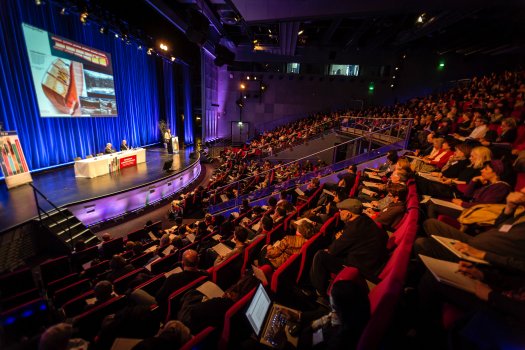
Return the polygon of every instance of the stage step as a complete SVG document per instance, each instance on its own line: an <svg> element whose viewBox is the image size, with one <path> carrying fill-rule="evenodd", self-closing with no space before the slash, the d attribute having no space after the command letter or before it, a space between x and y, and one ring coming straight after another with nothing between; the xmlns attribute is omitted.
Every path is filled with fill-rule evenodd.
<svg viewBox="0 0 525 350"><path fill-rule="evenodd" d="M41 225L57 240L62 243L62 247L55 247L58 251L68 252L72 251L76 243L82 240L89 246L94 245L99 243L99 239L95 236L91 230L89 229L68 210L66 209L62 209L59 211L54 210L42 216Z"/></svg>

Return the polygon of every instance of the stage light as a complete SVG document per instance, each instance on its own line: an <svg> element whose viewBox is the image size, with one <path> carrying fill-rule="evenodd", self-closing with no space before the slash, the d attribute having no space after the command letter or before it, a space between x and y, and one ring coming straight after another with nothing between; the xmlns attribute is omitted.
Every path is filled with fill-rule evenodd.
<svg viewBox="0 0 525 350"><path fill-rule="evenodd" d="M257 44L258 42L258 40L253 40L253 44Z"/></svg>
<svg viewBox="0 0 525 350"><path fill-rule="evenodd" d="M108 30L106 27L102 26L101 28L100 26L100 33L103 34L107 34Z"/></svg>
<svg viewBox="0 0 525 350"><path fill-rule="evenodd" d="M159 44L161 45L159 45L162 50L167 51L168 51L168 46L166 44L162 43Z"/></svg>
<svg viewBox="0 0 525 350"><path fill-rule="evenodd" d="M35 5L39 6L43 3L42 2L41 0L35 0Z"/></svg>
<svg viewBox="0 0 525 350"><path fill-rule="evenodd" d="M250 80L250 76L247 76L247 80Z"/></svg>
<svg viewBox="0 0 525 350"><path fill-rule="evenodd" d="M140 44L138 47L138 50L142 50L142 46Z"/></svg>
<svg viewBox="0 0 525 350"><path fill-rule="evenodd" d="M147 51L148 56L149 55L152 55L153 51L152 47L151 49L150 47Z"/></svg>
<svg viewBox="0 0 525 350"><path fill-rule="evenodd" d="M89 14L87 11L83 11L80 15L80 21L84 24L86 24Z"/></svg>
<svg viewBox="0 0 525 350"><path fill-rule="evenodd" d="M247 95L244 95L243 98L246 99L247 99Z"/></svg>
<svg viewBox="0 0 525 350"><path fill-rule="evenodd" d="M115 38L119 39L117 38L119 38L119 34L117 33L115 33Z"/></svg>
<svg viewBox="0 0 525 350"><path fill-rule="evenodd" d="M396 79L396 76L394 74L393 79Z"/></svg>
<svg viewBox="0 0 525 350"><path fill-rule="evenodd" d="M177 59L175 57L171 56L171 61L173 62Z"/></svg>
<svg viewBox="0 0 525 350"><path fill-rule="evenodd" d="M401 57L404 59L408 56L405 54Z"/></svg>
<svg viewBox="0 0 525 350"><path fill-rule="evenodd" d="M426 18L426 14L424 13L423 13L417 18L416 23L419 24L423 24L425 22Z"/></svg>
<svg viewBox="0 0 525 350"><path fill-rule="evenodd" d="M302 35L304 32L304 30L300 30L298 33L298 36Z"/></svg>
<svg viewBox="0 0 525 350"><path fill-rule="evenodd" d="M395 67L396 72L399 68L400 67Z"/></svg>
<svg viewBox="0 0 525 350"><path fill-rule="evenodd" d="M65 15L67 10L66 9L65 7L61 9L60 13L61 15Z"/></svg>
<svg viewBox="0 0 525 350"><path fill-rule="evenodd" d="M270 34L272 34L272 32L270 28L268 28L269 35Z"/></svg>
<svg viewBox="0 0 525 350"><path fill-rule="evenodd" d="M394 86L394 84L391 84L390 87L393 88Z"/></svg>
<svg viewBox="0 0 525 350"><path fill-rule="evenodd" d="M241 122L240 120L238 123L239 126L242 126L243 124L242 120Z"/></svg>
<svg viewBox="0 0 525 350"><path fill-rule="evenodd" d="M244 90L246 86L244 85L246 84L242 83L240 85L241 90Z"/></svg>
<svg viewBox="0 0 525 350"><path fill-rule="evenodd" d="M257 80L257 78L258 77L254 76L254 80Z"/></svg>

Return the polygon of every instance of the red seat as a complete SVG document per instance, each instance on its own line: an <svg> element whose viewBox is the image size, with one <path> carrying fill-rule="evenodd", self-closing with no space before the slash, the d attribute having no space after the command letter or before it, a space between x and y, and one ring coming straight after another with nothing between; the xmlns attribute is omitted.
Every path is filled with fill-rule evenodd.
<svg viewBox="0 0 525 350"><path fill-rule="evenodd" d="M0 314L0 324L3 328L2 335L2 345L7 348L15 343L20 343L22 337L30 338L38 333L44 327L50 324L51 320L51 315L46 301L42 298L38 298L17 307L5 311Z"/></svg>
<svg viewBox="0 0 525 350"><path fill-rule="evenodd" d="M36 288L34 281L32 272L30 268L24 268L19 270L5 274L0 277L0 294L3 298L7 298L28 290Z"/></svg>
<svg viewBox="0 0 525 350"><path fill-rule="evenodd" d="M356 176L354 184L351 189L349 195L350 198L352 198L356 196L358 189L361 176L361 171L358 171L356 174Z"/></svg>
<svg viewBox="0 0 525 350"><path fill-rule="evenodd" d="M68 255L52 259L40 264L40 272L42 280L45 287L49 283L56 280L64 277L72 273L70 266L69 259Z"/></svg>
<svg viewBox="0 0 525 350"><path fill-rule="evenodd" d="M154 253L152 252L147 252L130 260L130 264L137 268L145 266L147 262L153 258Z"/></svg>
<svg viewBox="0 0 525 350"><path fill-rule="evenodd" d="M74 269L78 271L82 271L83 269L82 265L87 263L93 260L94 259L99 257L99 253L98 246L94 246L90 247L78 252L71 255L71 263Z"/></svg>
<svg viewBox="0 0 525 350"><path fill-rule="evenodd" d="M38 299L40 296L40 290L36 288L32 288L23 292L13 295L7 298L2 298L0 301L0 307L5 310L17 307L28 302L32 300Z"/></svg>
<svg viewBox="0 0 525 350"><path fill-rule="evenodd" d="M245 312L256 291L256 288L253 289L229 308L225 315L223 329L219 341L218 350L235 349L241 348L240 347L235 340L241 340L239 339L232 339L233 332L238 335L246 334L250 334L250 326L245 316Z"/></svg>
<svg viewBox="0 0 525 350"><path fill-rule="evenodd" d="M460 224L456 219L446 215L440 214L437 219L437 220L442 222L453 227L457 229L460 229L461 225Z"/></svg>
<svg viewBox="0 0 525 350"><path fill-rule="evenodd" d="M285 294L284 291L289 287L295 285L298 275L301 263L301 253L297 254L294 254L288 258L286 262L284 263L273 273L271 283L271 291L277 295L279 294Z"/></svg>
<svg viewBox="0 0 525 350"><path fill-rule="evenodd" d="M107 316L123 309L127 304L126 296L117 296L84 312L73 319L73 326L78 329L78 336L81 338L91 342L100 329L103 319Z"/></svg>
<svg viewBox="0 0 525 350"><path fill-rule="evenodd" d="M71 318L80 314L85 311L87 304L86 299L90 299L95 297L94 292L95 291L91 291L87 292L72 299L66 302L62 305L62 309L64 313L67 318Z"/></svg>
<svg viewBox="0 0 525 350"><path fill-rule="evenodd" d="M116 254L123 252L124 248L124 241L123 237L119 237L103 243L101 247L102 254L104 258L109 259L110 259Z"/></svg>
<svg viewBox="0 0 525 350"><path fill-rule="evenodd" d="M258 254L265 243L266 239L266 237L261 235L261 236L256 238L245 248L243 260L243 264L241 270L241 275L244 275L245 271L248 269L250 264L252 263L256 256Z"/></svg>
<svg viewBox="0 0 525 350"><path fill-rule="evenodd" d="M182 287L175 291L169 296L168 301L168 309L166 313L165 322L167 322L172 319L177 319L177 314L179 310L180 304L181 299L184 294L191 289L195 289L207 280L209 278L206 276L202 276Z"/></svg>
<svg viewBox="0 0 525 350"><path fill-rule="evenodd" d="M70 285L58 290L54 294L54 303L56 307L60 307L66 302L70 300L91 290L91 282L87 279L82 279Z"/></svg>
<svg viewBox="0 0 525 350"><path fill-rule="evenodd" d="M113 283L114 291L118 294L124 294L127 290L130 283L137 275L141 273L146 272L146 269L142 268L140 268L132 271L114 280Z"/></svg>
<svg viewBox="0 0 525 350"><path fill-rule="evenodd" d="M160 274L139 285L134 287L133 290L141 289L151 295L155 295L157 292L162 286L166 280L166 276L164 274Z"/></svg>
<svg viewBox="0 0 525 350"><path fill-rule="evenodd" d="M312 237L302 246L301 251L301 259L298 273L297 278L297 283L301 284L308 279L310 269L314 256L316 252L327 246L328 242L325 235L320 231Z"/></svg>
<svg viewBox="0 0 525 350"><path fill-rule="evenodd" d="M217 328L209 326L194 336L186 343L179 349L181 350L204 349L214 347L210 344L214 343L209 339L213 337L213 333L217 330L215 329ZM209 342L209 346L205 345Z"/></svg>
<svg viewBox="0 0 525 350"><path fill-rule="evenodd" d="M516 185L515 186L515 191L520 191L524 186L525 188L525 173L521 172L522 173L517 173Z"/></svg>
<svg viewBox="0 0 525 350"><path fill-rule="evenodd" d="M85 270L83 275L87 278L92 279L96 278L98 275L104 272L109 270L109 260L105 260L93 266L92 266Z"/></svg>
<svg viewBox="0 0 525 350"><path fill-rule="evenodd" d="M151 269L150 269L153 274L158 274L163 272L167 272L173 269L175 265L179 262L179 255L177 251L174 252L159 259L151 263Z"/></svg>
<svg viewBox="0 0 525 350"><path fill-rule="evenodd" d="M279 239L280 239L282 235L284 232L283 223L281 223L276 226L269 232L268 233L266 237L266 244L270 244L275 242Z"/></svg>
<svg viewBox="0 0 525 350"><path fill-rule="evenodd" d="M244 259L244 253L237 253L230 257L226 260L215 266L211 270L212 278L213 282L217 284L221 289L225 290L238 281L241 275L241 270L243 263Z"/></svg>

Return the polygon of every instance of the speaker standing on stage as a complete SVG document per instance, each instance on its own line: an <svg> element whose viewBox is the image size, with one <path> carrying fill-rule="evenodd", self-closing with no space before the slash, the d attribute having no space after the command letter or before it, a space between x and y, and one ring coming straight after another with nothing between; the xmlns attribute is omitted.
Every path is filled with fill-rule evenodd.
<svg viewBox="0 0 525 350"><path fill-rule="evenodd" d="M170 143L171 139L171 133L170 129L166 129L165 133L164 134L164 143L166 149L168 147L166 146Z"/></svg>
<svg viewBox="0 0 525 350"><path fill-rule="evenodd" d="M128 150L130 149L128 145L127 146L127 142L124 138L124 141L123 139L120 146L120 150L123 151Z"/></svg>
<svg viewBox="0 0 525 350"><path fill-rule="evenodd" d="M110 154L115 152L116 151L112 148L112 144L111 143L107 143L105 148L104 150L104 154Z"/></svg>

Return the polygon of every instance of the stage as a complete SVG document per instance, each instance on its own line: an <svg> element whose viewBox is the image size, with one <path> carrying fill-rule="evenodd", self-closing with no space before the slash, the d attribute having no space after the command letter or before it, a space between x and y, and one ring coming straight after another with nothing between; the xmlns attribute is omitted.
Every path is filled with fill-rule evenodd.
<svg viewBox="0 0 525 350"><path fill-rule="evenodd" d="M92 178L76 178L73 164L33 174L33 185L58 207L68 207L84 224L88 225L120 215L119 210L127 212L161 199L178 191L193 181L200 173L200 164L198 159L189 159L193 148L182 149L179 154L171 155L163 148L158 147L146 148L146 162L135 166L122 169L116 173L112 173ZM25 185L8 190L3 180L0 184L0 232L4 231L34 218L38 216L33 190L31 186ZM163 171L164 163L173 159L172 171ZM40 198L38 203L47 210L52 208ZM146 191L146 198L140 195ZM101 210L102 205L109 207ZM173 179L179 180L176 184Z"/></svg>

